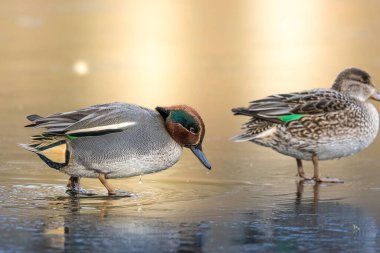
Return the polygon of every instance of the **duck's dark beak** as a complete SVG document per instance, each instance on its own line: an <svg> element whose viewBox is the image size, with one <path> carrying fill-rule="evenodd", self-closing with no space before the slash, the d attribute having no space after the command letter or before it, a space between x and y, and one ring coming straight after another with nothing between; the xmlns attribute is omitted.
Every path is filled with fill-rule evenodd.
<svg viewBox="0 0 380 253"><path fill-rule="evenodd" d="M156 107L155 109L158 111L165 121L166 119L169 115L170 114L170 110L168 110L163 107Z"/></svg>
<svg viewBox="0 0 380 253"><path fill-rule="evenodd" d="M378 91L376 91L371 97L373 100L380 101L380 92Z"/></svg>
<svg viewBox="0 0 380 253"><path fill-rule="evenodd" d="M201 161L201 162L207 169L211 170L211 166L207 159L202 150L202 148L201 144L200 144L193 146L189 146L189 147L197 158Z"/></svg>

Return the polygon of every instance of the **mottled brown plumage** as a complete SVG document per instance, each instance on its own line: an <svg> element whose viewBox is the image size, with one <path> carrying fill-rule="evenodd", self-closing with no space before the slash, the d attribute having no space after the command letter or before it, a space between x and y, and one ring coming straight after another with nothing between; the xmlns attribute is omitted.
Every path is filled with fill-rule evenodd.
<svg viewBox="0 0 380 253"><path fill-rule="evenodd" d="M365 72L356 68L351 68L343 71L338 75L331 89L316 89L307 91L274 95L258 100L252 101L247 108L236 108L232 110L235 115L243 115L251 117L250 121L243 125L244 133L234 138L235 141L250 141L273 149L283 154L295 157L297 161L299 175L305 178L302 166L301 160L312 160L315 168L314 178L318 181L338 182L338 179L322 179L319 174L318 167L318 160L329 160L351 155L367 147L375 138L378 130L379 116L373 105L367 102L369 97L380 101L380 94L376 91L369 75Z"/></svg>

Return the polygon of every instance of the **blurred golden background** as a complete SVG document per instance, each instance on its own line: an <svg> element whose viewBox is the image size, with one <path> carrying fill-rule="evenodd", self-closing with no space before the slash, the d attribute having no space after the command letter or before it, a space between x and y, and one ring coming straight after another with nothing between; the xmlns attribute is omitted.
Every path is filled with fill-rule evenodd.
<svg viewBox="0 0 380 253"><path fill-rule="evenodd" d="M376 1L282 1L213 1L209 0L189 1L151 1L147 0L131 1L108 1L92 0L70 1L13 1L3 0L0 5L0 86L0 111L2 118L0 124L3 134L2 146L15 156L33 157L16 148L15 143L25 143L32 131L21 127L26 124L25 116L34 113L48 115L56 112L69 111L94 104L118 101L138 104L151 108L176 104L189 104L198 110L206 122L206 139L204 147L216 169L213 176L228 177L234 169L229 166L225 168L227 158L234 159L235 150L228 156L221 157L220 153L230 153L232 148L243 149L249 154L261 151L265 155L288 161L293 167L293 161L274 152L248 143L236 144L229 141L232 136L238 134L240 125L247 119L232 116L230 108L247 105L249 101L272 94L330 86L338 73L345 68L354 66L369 71L375 83L380 82L380 17L378 13L380 2ZM371 154L380 149L380 144L375 144L377 148L367 149L364 154ZM193 161L193 157L185 154L185 160ZM351 161L343 159L340 164Z"/></svg>
<svg viewBox="0 0 380 253"><path fill-rule="evenodd" d="M320 87L329 87L338 72L347 67L355 66L365 69L377 79L380 62L379 44L380 20L378 13L380 5L378 1L292 1L151 1L147 0L135 1L12 1L4 0L1 4L0 67L1 95L6 98L17 93L12 102L13 108L23 106L32 111L36 108L47 108L40 113L49 113L53 110L67 110L82 106L113 101L124 101L153 107L157 105L183 103L192 104L206 115L208 124L214 127L231 117L229 110L232 106L244 104L250 100L278 92L285 92Z"/></svg>
<svg viewBox="0 0 380 253"><path fill-rule="evenodd" d="M231 146L243 149L250 153L259 152L283 160L276 152L249 144L234 144L228 140L240 131L238 126L247 119L232 116L230 108L247 105L249 101L275 93L291 92L319 87L329 87L339 72L345 68L355 66L368 71L373 77L375 84L380 81L380 46L378 42L380 34L380 2L376 1L288 1L213 1L209 0L189 1L120 1L83 0L79 1L13 1L3 0L0 5L0 86L0 111L2 118L0 124L3 134L2 147L17 156L29 157L14 145L25 142L32 131L22 128L26 123L25 116L34 113L48 115L56 112L69 111L94 104L118 101L138 104L151 108L176 104L189 104L200 112L206 123L206 140L204 145L212 163L222 168L215 170L214 175L233 168L223 168L226 157L220 157L220 153L230 152ZM376 141L376 148L367 149L364 154L373 154L380 146Z"/></svg>
<svg viewBox="0 0 380 253"><path fill-rule="evenodd" d="M7 108L9 112L22 109L24 114L38 112L45 115L57 111L63 111L98 103L121 101L139 104L151 107L181 103L193 105L204 115L208 128L208 136L215 135L227 137L238 130L222 127L234 120L230 113L230 108L273 93L286 92L321 87L329 87L338 72L347 67L356 66L364 69L373 75L375 82L379 79L380 53L379 34L380 30L379 1L373 1L284 1L212 1L208 0L188 1L102 1L98 0L64 1L13 1L3 0L0 5L0 43L0 84L3 109Z"/></svg>

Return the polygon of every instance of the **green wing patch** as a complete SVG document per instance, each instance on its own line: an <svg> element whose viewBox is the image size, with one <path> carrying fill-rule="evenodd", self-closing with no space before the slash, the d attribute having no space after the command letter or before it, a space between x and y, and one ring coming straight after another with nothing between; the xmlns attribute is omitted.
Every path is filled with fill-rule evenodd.
<svg viewBox="0 0 380 253"><path fill-rule="evenodd" d="M289 115L279 116L278 119L284 122L287 122L300 119L306 115L303 114L293 114Z"/></svg>
<svg viewBox="0 0 380 253"><path fill-rule="evenodd" d="M66 135L69 140L73 140L77 138L76 136Z"/></svg>

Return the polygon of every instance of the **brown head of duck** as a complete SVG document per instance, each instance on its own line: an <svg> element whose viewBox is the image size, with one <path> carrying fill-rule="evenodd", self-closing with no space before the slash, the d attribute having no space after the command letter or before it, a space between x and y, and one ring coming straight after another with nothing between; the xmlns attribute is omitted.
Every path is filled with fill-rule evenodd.
<svg viewBox="0 0 380 253"><path fill-rule="evenodd" d="M206 168L211 169L211 166L203 152L202 148L202 144L205 134L205 126L203 121L201 117L196 110L189 106L185 105L174 105L176 106L162 107L156 107L156 109L164 119L165 126L169 134L177 143L183 147L189 148L201 162Z"/></svg>
<svg viewBox="0 0 380 253"><path fill-rule="evenodd" d="M370 98L375 100L380 101L380 92L376 90L375 86L372 82L370 75L366 72L360 69L356 68L348 68L339 73L332 87L332 89L336 90L346 95L353 97L362 102L366 101Z"/></svg>

